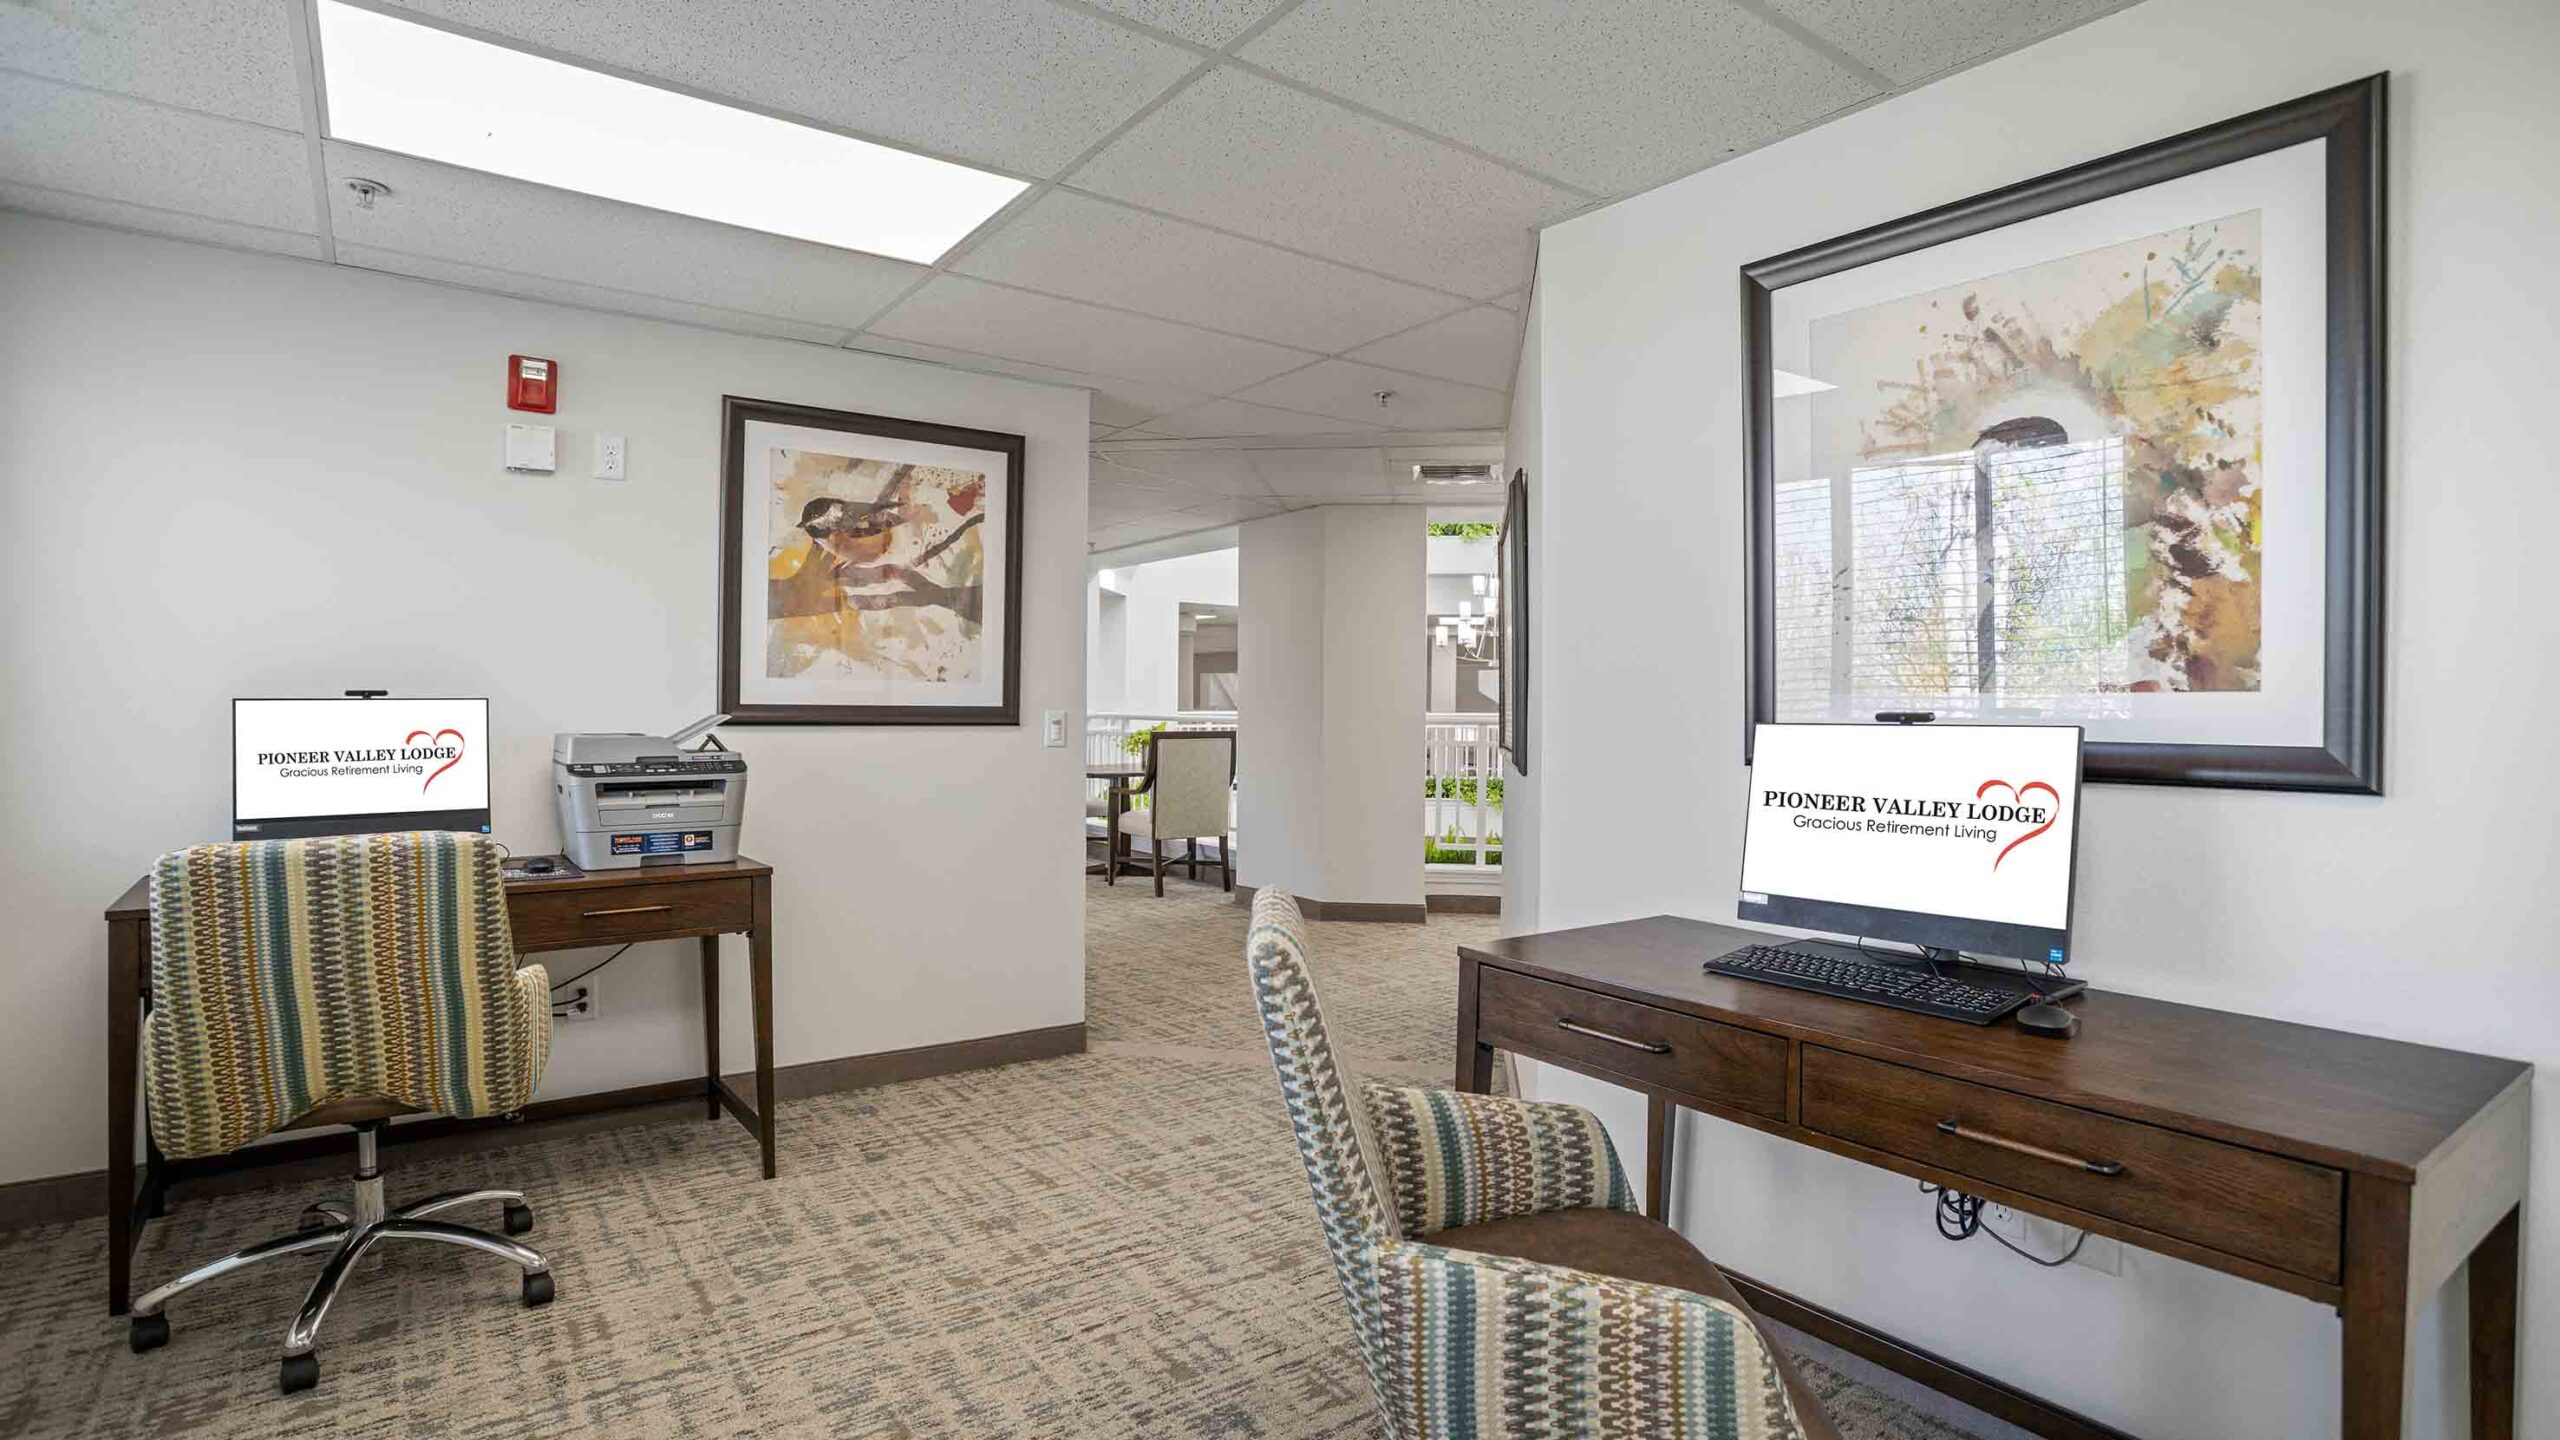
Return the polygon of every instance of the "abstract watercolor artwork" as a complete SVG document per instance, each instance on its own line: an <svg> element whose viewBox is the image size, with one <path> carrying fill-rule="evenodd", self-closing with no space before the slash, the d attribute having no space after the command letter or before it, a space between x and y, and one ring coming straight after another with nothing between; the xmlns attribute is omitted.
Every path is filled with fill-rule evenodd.
<svg viewBox="0 0 2560 1440"><path fill-rule="evenodd" d="M1846 475L1868 528L1894 525L1904 549L1939 547L1951 530L1932 513L1941 494L1970 511L1977 483L1990 487L1998 631L1970 662L2010 693L2255 690L2259 687L2262 470L2259 214L2251 210L1813 321L1810 373L1835 387L1814 396L1817 470ZM1933 567L1925 596L1871 587L1869 596L1970 622L1974 605L1936 606L1945 581L1973 601L1979 575L1965 565ZM1934 659L1950 654L1937 627L1873 625L1869 636L1891 635Z"/></svg>
<svg viewBox="0 0 2560 1440"><path fill-rule="evenodd" d="M1977 723L2073 723L2085 728L2087 779L2378 793L2380 753L2380 217L2385 76L2375 77L1744 266L1749 720L1857 723L1903 711Z"/></svg>
<svg viewBox="0 0 2560 1440"><path fill-rule="evenodd" d="M1017 436L731 398L728 404L729 447L724 519L723 708L747 723L1012 723L1018 659L1018 493L1022 439Z"/></svg>

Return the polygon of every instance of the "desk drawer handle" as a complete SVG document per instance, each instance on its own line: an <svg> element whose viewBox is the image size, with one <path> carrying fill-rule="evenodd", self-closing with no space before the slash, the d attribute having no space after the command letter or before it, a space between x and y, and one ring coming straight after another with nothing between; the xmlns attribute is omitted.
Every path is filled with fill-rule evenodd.
<svg viewBox="0 0 2560 1440"><path fill-rule="evenodd" d="M1939 1122L1937 1128L1941 1134L1974 1141L2111 1179L2123 1175L2125 1167L2121 1162L2085 1159L2035 1145L1966 1127L1956 1118L1950 1117Z"/></svg>
<svg viewBox="0 0 2560 1440"><path fill-rule="evenodd" d="M1580 1024L1569 1016L1560 1018L1556 1022L1560 1028L1570 1032L1656 1055L1669 1054L1672 1048L1669 1044L1637 1040Z"/></svg>
<svg viewBox="0 0 2560 1440"><path fill-rule="evenodd" d="M591 919L625 915L651 914L671 912L675 907L671 904L612 908L582 911L582 918Z"/></svg>

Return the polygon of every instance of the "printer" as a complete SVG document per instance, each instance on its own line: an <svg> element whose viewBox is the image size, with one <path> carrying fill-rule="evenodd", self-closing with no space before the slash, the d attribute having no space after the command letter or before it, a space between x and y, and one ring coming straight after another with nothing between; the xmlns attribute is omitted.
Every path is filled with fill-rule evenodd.
<svg viewBox="0 0 2560 1440"><path fill-rule="evenodd" d="M723 749L685 750L680 747L706 734L729 717L717 713L666 737L629 733L562 733L554 736L555 790L563 852L580 869L595 870L734 861L748 783L745 757Z"/></svg>

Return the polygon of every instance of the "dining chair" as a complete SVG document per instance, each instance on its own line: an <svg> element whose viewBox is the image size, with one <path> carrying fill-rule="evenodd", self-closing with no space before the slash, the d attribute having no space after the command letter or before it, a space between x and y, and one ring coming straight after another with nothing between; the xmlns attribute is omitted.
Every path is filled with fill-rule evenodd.
<svg viewBox="0 0 2560 1440"><path fill-rule="evenodd" d="M1184 840L1187 877L1199 879L1199 840L1216 838L1223 890L1233 891L1232 806L1236 760L1236 732L1232 729L1163 730L1150 735L1142 780L1132 792L1132 806L1119 817L1121 835L1150 839L1155 895L1163 896L1167 842Z"/></svg>

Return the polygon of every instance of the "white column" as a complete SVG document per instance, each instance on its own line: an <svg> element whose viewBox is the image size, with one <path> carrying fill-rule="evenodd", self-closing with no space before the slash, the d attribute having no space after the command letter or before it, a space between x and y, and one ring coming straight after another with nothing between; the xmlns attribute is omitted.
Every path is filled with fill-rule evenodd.
<svg viewBox="0 0 2560 1440"><path fill-rule="evenodd" d="M1322 901L1421 905L1424 857L1418 820L1426 676L1411 655L1424 610L1424 513L1419 507L1345 506L1301 511L1241 526L1239 686L1247 697L1239 721L1239 881L1252 886L1276 886Z"/></svg>

